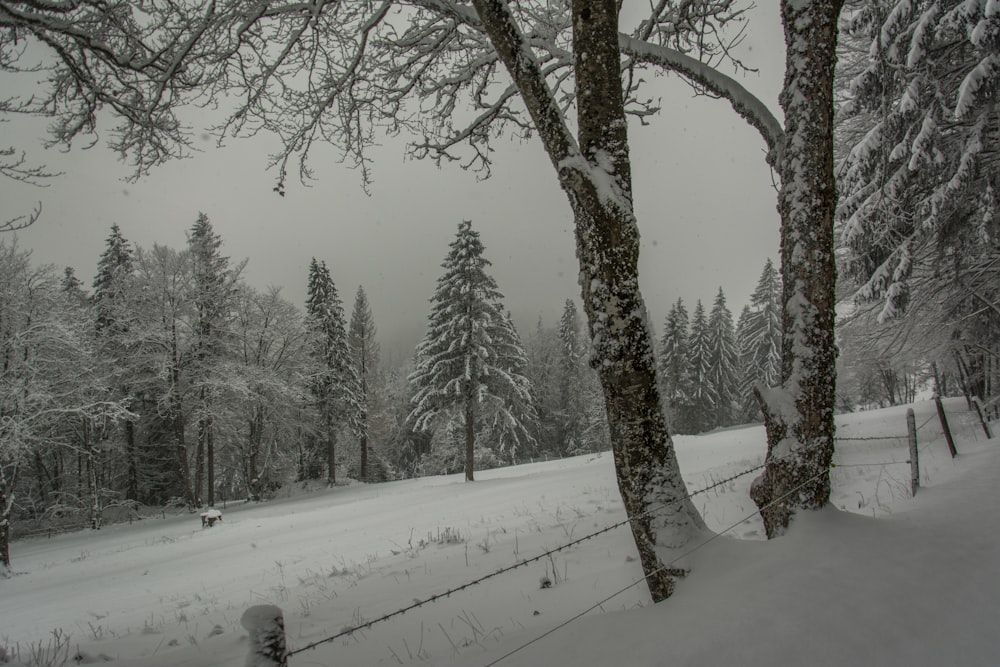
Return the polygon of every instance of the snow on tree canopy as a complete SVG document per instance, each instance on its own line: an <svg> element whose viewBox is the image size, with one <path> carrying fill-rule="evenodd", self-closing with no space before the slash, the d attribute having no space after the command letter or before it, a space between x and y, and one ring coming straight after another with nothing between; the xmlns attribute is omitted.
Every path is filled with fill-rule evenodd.
<svg viewBox="0 0 1000 667"><path fill-rule="evenodd" d="M882 319L904 314L911 294L909 283L915 276L932 273L947 255L959 266L975 260L979 253L974 231L986 190L997 188L1000 150L1000 120L995 109L1000 81L1000 19L996 0L898 0L868 3L850 17L846 39L866 45L871 58L839 85L848 92L838 130L838 139L847 149L837 168L842 201L837 217L848 251L845 272L857 282L857 300L883 299ZM879 127L878 135L858 133L862 127Z"/></svg>
<svg viewBox="0 0 1000 667"><path fill-rule="evenodd" d="M521 448L534 443L527 427L534 418L531 386L524 372L527 362L520 339L503 306L503 298L494 279L486 272L491 263L483 257L484 247L477 232L472 230L471 221L463 221L442 265L444 273L437 281L425 336L416 349L416 370L408 377L415 389L410 420L418 430L436 431L455 421L464 424L466 435L466 471L468 480L472 478L471 463L475 437L483 437L499 451L512 457Z"/></svg>

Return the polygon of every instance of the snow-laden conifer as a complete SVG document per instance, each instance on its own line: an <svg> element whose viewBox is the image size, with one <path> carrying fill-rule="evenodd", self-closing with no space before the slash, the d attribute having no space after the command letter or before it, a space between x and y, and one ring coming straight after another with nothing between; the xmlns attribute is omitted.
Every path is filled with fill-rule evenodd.
<svg viewBox="0 0 1000 667"><path fill-rule="evenodd" d="M738 393L740 404L740 417L745 420L760 419L760 407L753 393L753 387L769 388L777 385L780 381L781 357L781 277L768 257L753 293L737 328L737 345L740 357L741 381Z"/></svg>
<svg viewBox="0 0 1000 667"><path fill-rule="evenodd" d="M471 221L463 221L442 265L444 273L437 281L425 336L416 349L416 368L409 378L415 389L410 419L419 430L434 431L452 424L462 424L464 435L466 480L474 479L475 439L486 430L492 437L502 453L513 459L519 448L530 445L532 440L526 427L533 418L531 387L524 373L526 358L519 337L503 307L503 298L494 279L486 272L491 263L483 257L484 247L477 232L472 230Z"/></svg>
<svg viewBox="0 0 1000 667"><path fill-rule="evenodd" d="M93 282L93 299L96 310L96 328L100 332L110 328L112 335L123 333L127 328L128 309L126 298L130 280L134 277L134 250L131 244L124 238L118 225L114 223L98 262L97 273Z"/></svg>
<svg viewBox="0 0 1000 667"><path fill-rule="evenodd" d="M336 484L336 449L338 429L347 425L352 415L358 414L357 378L351 358L342 303L325 262L313 258L310 264L307 288L306 323L314 366L310 375L313 396L319 417L318 444L325 454L328 484ZM316 477L319 461L314 460L299 474L309 477Z"/></svg>
<svg viewBox="0 0 1000 667"><path fill-rule="evenodd" d="M376 328L367 296L362 286L358 286L349 326L348 339L352 362L357 382L355 389L357 399L352 403L356 408L352 420L353 429L359 441L360 456L359 471L361 480L367 480L369 476L368 466L369 456L369 418L375 391L375 381L378 372L379 356L379 346L376 340Z"/></svg>
<svg viewBox="0 0 1000 667"><path fill-rule="evenodd" d="M740 380L739 355L731 313L727 307L724 292L720 287L709 315L708 324L708 342L710 351L708 361L708 376L715 399L715 413L714 422L716 426L730 426L733 422L733 415L738 395Z"/></svg>
<svg viewBox="0 0 1000 667"><path fill-rule="evenodd" d="M196 466L194 481L194 494L197 504L202 502L202 481L206 480L207 496L203 499L212 507L215 500L215 425L218 395L226 385L220 366L227 353L226 346L235 298L236 280L246 262L231 268L229 258L221 254L222 240L204 213L199 214L188 235L189 258L192 264L192 300L195 308L194 355L192 378L198 395Z"/></svg>
<svg viewBox="0 0 1000 667"><path fill-rule="evenodd" d="M841 110L838 133L844 154L837 168L842 198L837 214L842 244L849 250L846 272L856 280L858 300L882 302L880 320L903 315L922 279L930 273L948 278L976 261L984 247L978 227L984 213L996 215L996 203L990 194L1000 183L1000 122L996 113L997 91L1000 87L1000 22L995 3L982 0L869 0L849 21L850 44L863 52L862 64L840 83L846 98Z"/></svg>
<svg viewBox="0 0 1000 667"><path fill-rule="evenodd" d="M711 375L711 362L712 354L711 335L702 302L698 299L693 314L689 339L691 382L690 396L683 419L685 423L690 425L691 432L696 433L710 430L716 426L716 409L718 402L716 387Z"/></svg>
<svg viewBox="0 0 1000 667"><path fill-rule="evenodd" d="M691 414L690 407L692 384L691 358L689 347L689 315L682 299L678 299L671 307L665 320L659 351L659 367L664 403L666 407L669 425L678 433L689 433L694 432L689 420Z"/></svg>

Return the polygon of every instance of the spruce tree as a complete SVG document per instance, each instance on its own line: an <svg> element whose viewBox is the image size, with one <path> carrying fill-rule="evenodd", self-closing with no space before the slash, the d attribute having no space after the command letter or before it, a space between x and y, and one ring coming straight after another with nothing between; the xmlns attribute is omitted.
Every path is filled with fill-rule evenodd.
<svg viewBox="0 0 1000 667"><path fill-rule="evenodd" d="M99 333L110 328L112 336L124 333L128 329L127 318L128 309L126 298L128 284L134 273L134 250L131 245L122 235L118 225L114 224L98 262L97 273L93 282L93 298L96 310L96 327Z"/></svg>
<svg viewBox="0 0 1000 667"><path fill-rule="evenodd" d="M188 235L188 243L193 271L193 300L196 311L194 338L195 353L194 378L198 393L196 469L194 484L194 494L197 503L201 503L202 480L207 476L207 502L210 507L215 504L215 404L219 381L218 365L225 354L226 329L232 316L236 278L245 263L230 269L229 258L221 254L222 239L214 230L207 216L200 212Z"/></svg>
<svg viewBox="0 0 1000 667"><path fill-rule="evenodd" d="M353 366L357 377L355 411L352 421L355 433L359 440L360 456L360 480L368 481L369 443L369 417L373 400L379 360L379 347L375 338L376 329L367 296L362 286L358 286L349 327L348 339Z"/></svg>
<svg viewBox="0 0 1000 667"><path fill-rule="evenodd" d="M132 330L135 316L130 291L135 281L135 251L131 244L124 238L118 225L114 224L98 262L97 273L93 282L93 300L96 321L97 345L102 360L112 367L115 380L112 390L113 400L120 400L131 406L134 378L126 377ZM139 480L135 419L127 418L122 425L125 455L126 477L125 499L133 501L139 500ZM80 294L79 282L68 268L64 281L64 288Z"/></svg>
<svg viewBox="0 0 1000 667"><path fill-rule="evenodd" d="M698 433L712 429L716 426L715 411L718 399L715 393L715 386L711 377L711 357L712 353L709 327L702 302L698 300L693 314L689 339L691 382L690 397L685 409L685 423L690 426L691 432Z"/></svg>
<svg viewBox="0 0 1000 667"><path fill-rule="evenodd" d="M767 388L776 386L780 381L781 357L781 283L780 276L770 259L767 259L756 287L745 310L745 316L741 315L741 324L738 328L738 346L740 351L742 375L739 394L741 402L740 416L748 420L761 418L759 403L753 395L754 387Z"/></svg>
<svg viewBox="0 0 1000 667"><path fill-rule="evenodd" d="M513 458L518 448L532 443L527 427L533 418L530 383L523 373L526 363L523 347L509 318L504 311L497 283L487 272L490 262L483 257L484 247L477 232L472 230L471 221L464 221L459 226L457 235L442 266L445 271L437 282L425 337L417 347L416 368L409 378L415 389L410 418L418 429L429 431L461 425L464 433L466 480L473 481L477 427L480 432L487 430L498 440L501 450Z"/></svg>
<svg viewBox="0 0 1000 667"><path fill-rule="evenodd" d="M691 361L688 336L689 316L682 299L678 299L671 307L665 320L663 333L660 344L659 361L663 401L667 409L668 423L677 433L686 433L691 431L686 408L690 401L691 383Z"/></svg>
<svg viewBox="0 0 1000 667"><path fill-rule="evenodd" d="M327 481L332 487L336 482L336 456L337 430L358 411L356 393L357 379L350 355L342 303L325 262L318 262L313 257L310 264L307 289L306 322L310 338L309 343L315 366L310 382L320 422L318 429L319 441L326 455ZM313 461L299 471L302 477L316 477L315 465L319 462Z"/></svg>
<svg viewBox="0 0 1000 667"><path fill-rule="evenodd" d="M715 426L732 426L740 381L739 370L739 352L736 342L732 316L726 304L726 299L723 291L720 287L709 316L708 327L708 337L710 352L708 374L715 399L715 415L713 420Z"/></svg>
<svg viewBox="0 0 1000 667"><path fill-rule="evenodd" d="M558 333L561 346L559 393L560 418L558 450L561 457L580 450L582 445L587 426L587 412L581 385L584 373L585 348L580 331L580 321L575 302L567 298L560 321Z"/></svg>

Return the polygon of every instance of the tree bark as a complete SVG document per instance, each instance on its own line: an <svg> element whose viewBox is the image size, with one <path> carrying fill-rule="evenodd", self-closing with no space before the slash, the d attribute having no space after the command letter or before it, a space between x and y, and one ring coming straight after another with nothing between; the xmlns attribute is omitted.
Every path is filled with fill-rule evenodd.
<svg viewBox="0 0 1000 667"><path fill-rule="evenodd" d="M326 413L324 419L325 430L326 432L328 479L328 486L332 487L336 485L336 463L335 459L336 453L336 436L333 419L329 406L325 406Z"/></svg>
<svg viewBox="0 0 1000 667"><path fill-rule="evenodd" d="M466 481L474 481L474 469L475 421L475 399L472 394L470 382L470 387L467 391L464 420L465 420L465 473Z"/></svg>
<svg viewBox="0 0 1000 667"><path fill-rule="evenodd" d="M10 570L11 565L10 540L10 520L12 512L14 499L14 491L17 474L16 463L6 466L0 461L0 576L6 575Z"/></svg>
<svg viewBox="0 0 1000 667"><path fill-rule="evenodd" d="M752 484L751 495L761 511L768 537L782 534L796 509L816 509L828 503L830 490L829 469L833 454L836 349L834 335L836 266L834 254L833 221L837 192L833 172L833 77L836 60L837 26L842 0L783 0L781 6L786 44L786 75L780 100L785 116L784 146L778 168L782 183L779 198L783 292L782 386L778 389L757 392L764 412L768 443L765 472Z"/></svg>
<svg viewBox="0 0 1000 667"><path fill-rule="evenodd" d="M127 460L126 499L132 501L138 501L138 475L136 457L135 422L129 419L125 421L126 455Z"/></svg>
<svg viewBox="0 0 1000 667"><path fill-rule="evenodd" d="M617 31L618 5L617 0L574 0L572 4L579 133L579 149L504 0L476 0L472 1L498 53L520 91L573 210L584 307L593 344L592 365L598 370L604 394L619 488L622 495L647 582L654 602L670 596L674 583L657 554L657 547L679 547L705 526L687 495L663 415L645 307L638 286L639 235L632 207L631 180L626 118L624 113Z"/></svg>
<svg viewBox="0 0 1000 667"><path fill-rule="evenodd" d="M206 432L207 498L207 503L209 507L213 507L215 503L215 463L214 434L213 421L211 417L207 417L205 426Z"/></svg>

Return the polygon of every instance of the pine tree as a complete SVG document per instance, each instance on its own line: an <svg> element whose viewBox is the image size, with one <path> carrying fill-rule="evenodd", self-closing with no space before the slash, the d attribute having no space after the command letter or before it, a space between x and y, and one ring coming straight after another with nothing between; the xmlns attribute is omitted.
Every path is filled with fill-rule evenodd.
<svg viewBox="0 0 1000 667"><path fill-rule="evenodd" d="M77 278L74 267L67 266L64 270L63 278L60 285L63 292L70 300L79 304L84 304L89 302L89 297L83 287L82 281Z"/></svg>
<svg viewBox="0 0 1000 667"><path fill-rule="evenodd" d="M416 368L409 378L415 390L410 418L418 429L434 431L461 423L464 433L466 480L473 481L477 427L499 436L500 449L513 458L519 448L533 443L527 427L533 417L530 383L523 373L526 360L521 342L502 305L502 296L495 281L486 271L491 263L483 257L484 246L468 220L459 225L457 235L442 266L446 272L437 281L425 337L418 346Z"/></svg>
<svg viewBox="0 0 1000 667"><path fill-rule="evenodd" d="M714 428L717 424L715 420L718 398L715 392L715 385L712 380L711 371L712 348L709 327L702 302L698 300L693 314L689 339L691 382L690 399L685 407L684 422L690 426L692 433L700 433Z"/></svg>
<svg viewBox="0 0 1000 667"><path fill-rule="evenodd" d="M370 306L363 287L359 286L356 295L349 328L348 340L353 364L357 379L357 399L355 403L357 407L353 420L354 430L359 440L360 454L360 478L366 481L369 477L369 417L374 397L375 381L378 372L379 348L376 338L376 329Z"/></svg>
<svg viewBox="0 0 1000 667"><path fill-rule="evenodd" d="M221 255L222 238L215 232L205 213L200 212L188 235L188 243L193 269L193 301L196 309L194 378L198 392L196 470L194 482L194 493L197 504L201 502L202 481L207 470L207 504L213 507L215 500L215 405L218 381L217 367L225 353L226 329L232 316L236 278L245 263L230 269L229 258Z"/></svg>
<svg viewBox="0 0 1000 667"><path fill-rule="evenodd" d="M122 235L118 225L114 224L98 262L97 273L93 282L93 299L96 315L96 331L98 335L98 346L102 359L114 368L118 377L112 392L115 399L131 404L132 385L134 378L125 377L130 347L130 333L135 323L134 304L129 293L135 280L135 253L133 247ZM129 417L122 425L127 475L125 495L127 500L137 501L139 497L139 477L135 428L135 421ZM68 273L66 279L67 283L73 284Z"/></svg>
<svg viewBox="0 0 1000 667"><path fill-rule="evenodd" d="M754 387L769 388L780 383L781 353L781 278L771 260L767 259L756 287L745 310L745 315L741 315L737 338L742 372L739 394L741 398L740 416L747 420L759 419L761 415L758 402L753 393Z"/></svg>
<svg viewBox="0 0 1000 667"><path fill-rule="evenodd" d="M359 413L356 389L358 382L351 359L342 303L325 262L318 262L313 257L310 264L307 289L306 322L310 335L310 346L316 367L311 380L312 390L320 420L318 431L326 457L327 480L330 485L336 484L336 456L337 430L349 420L351 415ZM301 476L314 477L316 461L312 461L299 471Z"/></svg>
<svg viewBox="0 0 1000 667"><path fill-rule="evenodd" d="M710 314L708 323L709 331L708 337L710 349L709 366L709 380L713 387L713 393L716 398L714 422L716 426L728 426L734 423L734 409L736 404L740 382L739 367L739 352L736 342L732 316L726 304L726 298L720 286Z"/></svg>
<svg viewBox="0 0 1000 667"><path fill-rule="evenodd" d="M96 327L99 332L110 327L112 334L120 334L127 330L127 302L125 297L128 287L128 281L132 278L134 271L134 251L131 245L122 235L118 225L114 224L98 262L97 273L93 282L93 294L97 315Z"/></svg>
<svg viewBox="0 0 1000 667"><path fill-rule="evenodd" d="M682 299L678 298L669 311L664 324L664 331L660 342L659 361L663 400L667 409L668 423L677 433L688 433L692 429L686 419L688 412L685 408L691 400L691 361L688 336L689 324L689 316Z"/></svg>
<svg viewBox="0 0 1000 667"><path fill-rule="evenodd" d="M585 348L580 331L580 321L575 302L567 298L560 321L558 333L561 347L559 391L560 421L558 451L561 456L581 450L587 427L588 416L581 385L583 379Z"/></svg>

